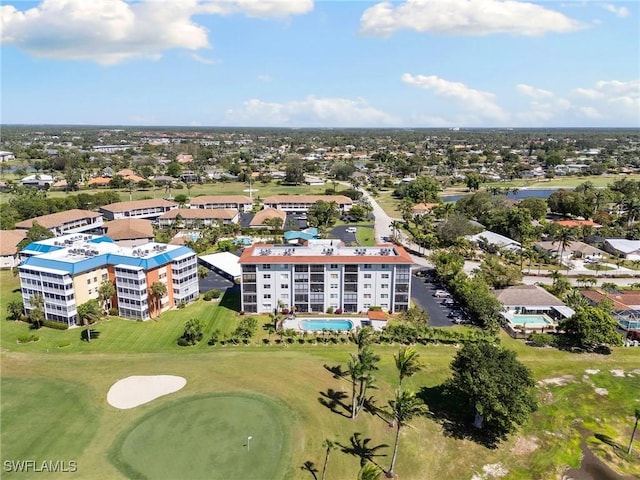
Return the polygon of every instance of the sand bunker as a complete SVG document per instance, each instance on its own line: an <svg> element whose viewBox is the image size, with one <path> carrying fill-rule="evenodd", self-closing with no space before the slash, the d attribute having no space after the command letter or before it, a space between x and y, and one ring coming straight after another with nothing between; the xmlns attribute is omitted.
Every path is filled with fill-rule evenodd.
<svg viewBox="0 0 640 480"><path fill-rule="evenodd" d="M110 405L119 409L130 409L147 403L162 396L181 390L187 383L186 379L182 377L169 375L158 375L154 376L131 376L120 380L113 384L107 395L107 400Z"/></svg>

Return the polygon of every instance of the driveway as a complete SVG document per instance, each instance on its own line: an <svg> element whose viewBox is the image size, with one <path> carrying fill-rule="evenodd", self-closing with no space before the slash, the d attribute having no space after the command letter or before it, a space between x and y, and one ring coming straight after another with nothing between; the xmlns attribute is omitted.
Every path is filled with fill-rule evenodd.
<svg viewBox="0 0 640 480"><path fill-rule="evenodd" d="M429 316L429 325L437 327L449 327L454 324L447 316L450 311L449 308L441 304L441 300L432 295L438 288L434 286L431 282L425 282L425 278L419 277L412 274L411 285L412 299L415 304L427 312Z"/></svg>
<svg viewBox="0 0 640 480"><path fill-rule="evenodd" d="M204 293L210 290L215 289L220 291L224 293L226 289L235 285L232 281L212 271L210 271L209 275L203 279L199 279L199 289L200 293Z"/></svg>
<svg viewBox="0 0 640 480"><path fill-rule="evenodd" d="M337 239L341 240L345 245L349 245L352 243L357 242L355 233L346 232L346 228L353 228L353 225L340 225L342 226L337 226L330 231L330 236ZM366 228L364 227L356 227L359 228Z"/></svg>

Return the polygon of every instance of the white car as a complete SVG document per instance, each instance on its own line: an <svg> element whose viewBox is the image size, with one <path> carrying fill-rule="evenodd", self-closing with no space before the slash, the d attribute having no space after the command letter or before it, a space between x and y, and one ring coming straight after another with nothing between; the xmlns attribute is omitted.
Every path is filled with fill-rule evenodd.
<svg viewBox="0 0 640 480"><path fill-rule="evenodd" d="M436 293L435 291L434 296L440 298L449 297L451 296L450 293L445 290L436 290Z"/></svg>
<svg viewBox="0 0 640 480"><path fill-rule="evenodd" d="M357 228L355 227L349 227L344 230L348 233L354 233L354 235L357 231Z"/></svg>

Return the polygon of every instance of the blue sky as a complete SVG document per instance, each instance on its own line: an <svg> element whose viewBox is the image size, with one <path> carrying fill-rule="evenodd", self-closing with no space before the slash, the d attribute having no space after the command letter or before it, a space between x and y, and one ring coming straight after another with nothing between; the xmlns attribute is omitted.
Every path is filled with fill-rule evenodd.
<svg viewBox="0 0 640 480"><path fill-rule="evenodd" d="M2 20L1 123L327 127L640 127L640 2L635 1L409 0L398 2L292 0L47 0L36 2L4 0L0 12Z"/></svg>

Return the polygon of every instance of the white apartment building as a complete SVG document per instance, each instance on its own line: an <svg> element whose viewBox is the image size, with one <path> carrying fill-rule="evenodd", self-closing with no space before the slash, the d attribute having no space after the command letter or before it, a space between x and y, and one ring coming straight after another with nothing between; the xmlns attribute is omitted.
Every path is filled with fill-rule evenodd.
<svg viewBox="0 0 640 480"><path fill-rule="evenodd" d="M375 305L392 312L407 310L410 302L411 273L412 259L403 248L392 244L372 247L348 247L338 240L310 240L306 246L276 245L254 245L245 249L239 260L242 270L241 293L243 311L253 313L270 313L279 305L299 312L325 313L329 308L340 309L345 313L355 313L365 311Z"/></svg>
<svg viewBox="0 0 640 480"><path fill-rule="evenodd" d="M28 230L32 227L34 222L48 229L56 236L67 234L85 232L100 229L103 225L103 218L101 214L92 211L77 209L70 210L49 214L22 221L16 224L16 229Z"/></svg>
<svg viewBox="0 0 640 480"><path fill-rule="evenodd" d="M265 198L263 202L265 209L270 208L292 213L301 213L306 212L319 201L332 202L336 203L341 213L349 212L353 205L353 200L347 196L341 195L275 195Z"/></svg>

